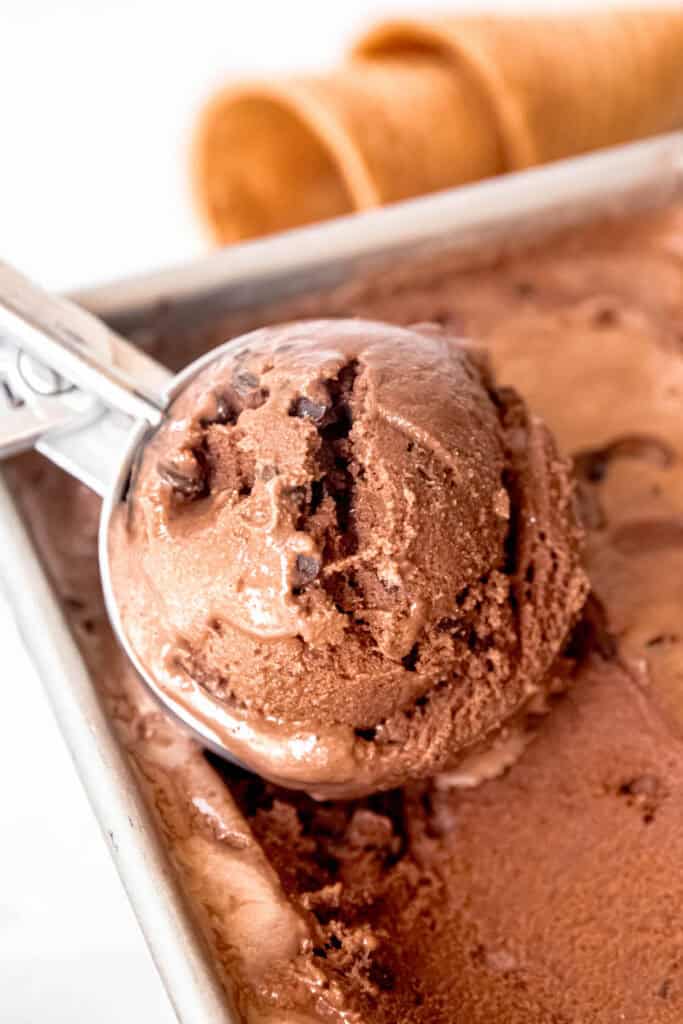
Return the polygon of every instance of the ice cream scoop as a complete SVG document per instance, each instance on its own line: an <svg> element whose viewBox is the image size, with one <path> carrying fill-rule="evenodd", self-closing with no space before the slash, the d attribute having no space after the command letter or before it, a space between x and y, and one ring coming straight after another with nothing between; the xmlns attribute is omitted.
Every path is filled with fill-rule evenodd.
<svg viewBox="0 0 683 1024"><path fill-rule="evenodd" d="M21 343L14 383L17 395L51 387L58 409L78 398L66 380L87 388L79 432L52 424L37 445L106 494L101 523L100 563L109 612L125 649L155 694L213 747L273 780L323 796L352 796L457 767L498 742L510 723L553 684L553 669L587 594L571 481L548 432L512 391L495 387L481 351L431 325L403 329L373 322L338 320L301 322L257 331L222 346L169 381L100 323L73 306L44 296L8 269L4 274L3 316L9 335ZM100 475L84 472L81 453L109 433L117 469L106 481L107 451L99 447ZM164 387L158 394L138 383L152 373ZM117 411L105 411L93 396L100 396ZM32 413L40 424L40 401Z"/></svg>
<svg viewBox="0 0 683 1024"><path fill-rule="evenodd" d="M505 728L554 683L553 669L586 596L586 585L579 559L580 535L568 473L547 431L512 391L495 387L481 352L431 324L406 329L360 320L318 320L262 329L233 342L190 380L147 445L111 526L112 584L126 636L138 659L170 700L203 721L233 753L268 778L327 797L356 795L462 766L462 761L498 743Z"/></svg>

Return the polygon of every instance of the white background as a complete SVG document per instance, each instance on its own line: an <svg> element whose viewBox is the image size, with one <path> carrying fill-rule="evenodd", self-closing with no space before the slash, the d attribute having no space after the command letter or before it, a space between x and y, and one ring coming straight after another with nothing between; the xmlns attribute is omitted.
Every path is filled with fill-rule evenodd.
<svg viewBox="0 0 683 1024"><path fill-rule="evenodd" d="M330 66L359 29L385 13L426 9L420 0L310 0L187 0L182 4L167 0L0 0L0 254L52 288L71 288L191 258L206 248L196 226L187 192L187 147L194 115L203 98L228 76ZM0 719L0 1023L5 1024L116 1024L124 1020L157 1024L174 1019L35 676L14 630L10 610L0 604L1 679L5 692ZM449 9L516 9L510 3L455 3ZM524 8L561 9L570 5L539 0Z"/></svg>

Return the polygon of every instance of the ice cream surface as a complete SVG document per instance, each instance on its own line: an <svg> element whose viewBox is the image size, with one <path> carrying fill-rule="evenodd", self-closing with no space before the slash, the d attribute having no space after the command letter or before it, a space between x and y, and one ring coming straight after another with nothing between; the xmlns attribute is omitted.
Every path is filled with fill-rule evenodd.
<svg viewBox="0 0 683 1024"><path fill-rule="evenodd" d="M598 225L474 270L455 266L442 254L435 262L272 313L272 317L361 315L407 324L431 319L486 342L500 384L515 386L573 459L587 526L586 569L603 613L579 642L576 680L553 704L525 753L507 773L468 792L428 780L359 800L318 802L207 760L196 745L158 710L114 641L99 589L97 558L98 499L38 456L24 456L11 465L11 479L93 679L143 791L237 1021L253 1024L336 1022L347 1024L679 1024L683 1016L683 875L683 651L680 626L683 603L683 356L683 209L676 207L637 221ZM156 353L177 368L199 352L180 330L166 334ZM210 344L231 333L224 323L216 326ZM253 325L245 317L231 327L236 335Z"/></svg>
<svg viewBox="0 0 683 1024"><path fill-rule="evenodd" d="M572 484L547 429L512 390L496 388L482 353L437 326L402 328L365 320L301 321L255 332L239 339L197 375L174 402L166 421L148 444L119 515L112 551L124 627L144 665L174 699L202 715L237 756L269 778L325 796L355 796L448 769L501 733L510 718L553 685L553 669L586 597L586 579L579 562L580 535Z"/></svg>

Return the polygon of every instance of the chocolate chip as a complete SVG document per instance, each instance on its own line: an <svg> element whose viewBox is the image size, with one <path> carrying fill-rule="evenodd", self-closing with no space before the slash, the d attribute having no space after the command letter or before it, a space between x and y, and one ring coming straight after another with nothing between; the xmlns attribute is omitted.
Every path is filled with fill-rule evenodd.
<svg viewBox="0 0 683 1024"><path fill-rule="evenodd" d="M318 575L320 568L320 564L318 560L313 557L306 555L297 555L295 565L296 577L296 586L302 587L314 581Z"/></svg>
<svg viewBox="0 0 683 1024"><path fill-rule="evenodd" d="M201 467L197 461L192 462L192 457L188 456L183 460L184 464L182 469L172 462L160 460L157 466L157 470L163 481L171 486L173 490L189 500L202 496L206 491L206 480Z"/></svg>
<svg viewBox="0 0 683 1024"><path fill-rule="evenodd" d="M608 307L603 307L594 314L593 322L596 327L609 327L613 326L618 322L619 318L618 312L614 308Z"/></svg>
<svg viewBox="0 0 683 1024"><path fill-rule="evenodd" d="M259 380L256 375L244 369L239 369L233 374L232 383L236 395L243 408L254 409L260 408L264 404L268 397L269 393L268 389L259 386Z"/></svg>
<svg viewBox="0 0 683 1024"><path fill-rule="evenodd" d="M232 381L234 389L238 395L245 395L259 386L259 379L252 373L244 369L239 369L233 374Z"/></svg>
<svg viewBox="0 0 683 1024"><path fill-rule="evenodd" d="M291 415L301 418L310 419L317 426L325 425L329 421L330 411L330 407L324 404L315 402L305 396L300 396L294 403Z"/></svg>
<svg viewBox="0 0 683 1024"><path fill-rule="evenodd" d="M286 495L293 504L300 505L306 500L307 494L306 486L294 486L286 490Z"/></svg>
<svg viewBox="0 0 683 1024"><path fill-rule="evenodd" d="M239 411L230 397L226 394L216 395L216 410L214 419L211 422L221 425L234 425L239 415Z"/></svg>

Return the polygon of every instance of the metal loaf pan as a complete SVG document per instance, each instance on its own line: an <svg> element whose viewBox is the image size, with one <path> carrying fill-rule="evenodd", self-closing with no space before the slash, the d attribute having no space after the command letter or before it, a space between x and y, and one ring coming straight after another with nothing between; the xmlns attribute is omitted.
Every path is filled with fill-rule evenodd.
<svg viewBox="0 0 683 1024"><path fill-rule="evenodd" d="M79 292L75 298L135 341L153 348L157 338L178 339L176 361L188 360L241 324L251 327L273 318L276 309L296 297L312 296L311 311L326 313L325 294L376 274L405 272L445 252L464 265L494 258L501 252L574 224L666 205L683 193L683 134L675 134L412 201L220 251L194 264ZM122 751L110 730L95 687L6 486L0 480L0 578L127 891L172 1002L182 1024L227 1024L232 1020L213 966L180 893L164 848Z"/></svg>

